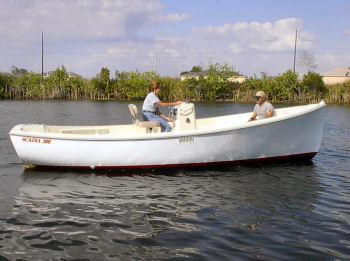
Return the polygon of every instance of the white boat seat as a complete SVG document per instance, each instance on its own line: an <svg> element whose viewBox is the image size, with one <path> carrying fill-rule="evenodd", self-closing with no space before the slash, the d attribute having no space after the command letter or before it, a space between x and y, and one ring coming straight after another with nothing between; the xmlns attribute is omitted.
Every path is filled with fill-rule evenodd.
<svg viewBox="0 0 350 261"><path fill-rule="evenodd" d="M129 104L128 107L131 115L132 121L135 126L141 127L149 129L160 128L160 123L155 121L143 121L139 119L139 115L137 107L133 104ZM151 130L150 132L155 132Z"/></svg>
<svg viewBox="0 0 350 261"><path fill-rule="evenodd" d="M137 119L136 124L136 125L140 127L151 128L160 127L160 123L155 121L138 121Z"/></svg>

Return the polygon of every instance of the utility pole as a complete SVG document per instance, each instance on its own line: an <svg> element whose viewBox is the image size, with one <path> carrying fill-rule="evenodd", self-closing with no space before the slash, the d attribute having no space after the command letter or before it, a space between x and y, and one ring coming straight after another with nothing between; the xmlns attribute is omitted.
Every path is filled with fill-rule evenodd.
<svg viewBox="0 0 350 261"><path fill-rule="evenodd" d="M158 73L158 62L157 55L155 55L155 72Z"/></svg>
<svg viewBox="0 0 350 261"><path fill-rule="evenodd" d="M69 79L71 76L71 66L72 65L68 64L68 71Z"/></svg>
<svg viewBox="0 0 350 261"><path fill-rule="evenodd" d="M43 78L44 76L44 51L43 47L44 49L44 45L43 41L44 41L43 35L43 31L42 31L41 46L41 74Z"/></svg>
<svg viewBox="0 0 350 261"><path fill-rule="evenodd" d="M295 38L294 53L294 60L293 69L293 73L295 73L296 63L296 58L297 44L297 30L296 28L295 34Z"/></svg>

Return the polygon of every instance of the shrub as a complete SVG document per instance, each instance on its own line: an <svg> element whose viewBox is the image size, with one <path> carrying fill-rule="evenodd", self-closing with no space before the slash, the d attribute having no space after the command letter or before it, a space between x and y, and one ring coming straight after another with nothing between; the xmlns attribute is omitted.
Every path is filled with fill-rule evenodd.
<svg viewBox="0 0 350 261"><path fill-rule="evenodd" d="M327 90L320 74L315 72L308 72L308 73L304 75L302 81L301 80L301 85L304 90L305 91L318 92L323 93L327 91Z"/></svg>
<svg viewBox="0 0 350 261"><path fill-rule="evenodd" d="M10 75L4 73L0 73L0 98L6 98L10 88L12 84L13 79L12 78Z"/></svg>

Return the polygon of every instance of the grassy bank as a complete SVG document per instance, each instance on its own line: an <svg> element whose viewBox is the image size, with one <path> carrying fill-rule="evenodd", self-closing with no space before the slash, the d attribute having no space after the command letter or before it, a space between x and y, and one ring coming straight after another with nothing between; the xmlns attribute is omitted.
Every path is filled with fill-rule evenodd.
<svg viewBox="0 0 350 261"><path fill-rule="evenodd" d="M239 74L231 66L216 64L209 66L205 77L199 77L198 79L190 78L183 81L167 77L163 77L153 72L116 72L112 77L108 68L102 68L99 74L91 79L85 79L76 75L70 76L64 67L59 68L43 79L40 74L29 72L23 69L14 68L11 73L0 73L0 97L6 99L61 99L78 100L82 99L101 100L142 100L148 92L152 81L156 80L160 82L162 87L161 97L166 100L185 99L196 101L210 101L229 100L237 102L253 102L256 91L263 90L268 93L270 100L274 102L287 102L300 103L317 102L323 99L328 103L350 104L350 82L329 86L324 85L321 76L313 71L304 75L302 79L298 79L298 75L288 71L276 77L271 77L265 74L248 78L244 83L236 83L228 80Z"/></svg>

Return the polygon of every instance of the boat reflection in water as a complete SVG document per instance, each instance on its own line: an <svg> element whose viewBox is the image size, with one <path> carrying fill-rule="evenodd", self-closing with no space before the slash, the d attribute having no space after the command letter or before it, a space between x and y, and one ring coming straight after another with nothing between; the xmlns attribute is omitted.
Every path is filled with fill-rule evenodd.
<svg viewBox="0 0 350 261"><path fill-rule="evenodd" d="M52 258L66 256L96 259L117 257L123 259L147 259L176 257L229 258L236 251L240 251L242 256L250 257L263 256L276 258L292 252L293 247L281 243L288 241L293 245L309 239L305 232L313 225L304 221L313 216L320 188L313 164L299 165L270 166L255 168L240 167L196 172L180 171L121 176L111 176L72 173L27 171L23 174L23 183L16 198L16 203L8 229L13 231L18 249L25 249L23 257L35 257L41 250L43 258L48 254ZM5 251L14 246L3 244Z"/></svg>

